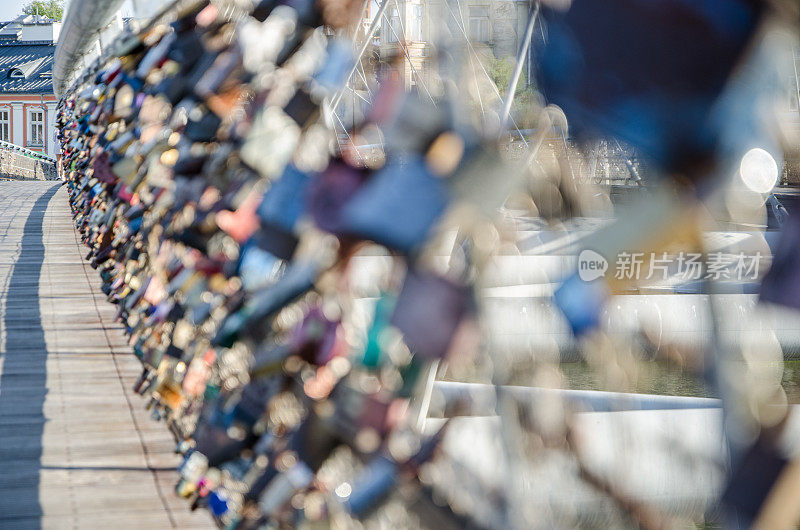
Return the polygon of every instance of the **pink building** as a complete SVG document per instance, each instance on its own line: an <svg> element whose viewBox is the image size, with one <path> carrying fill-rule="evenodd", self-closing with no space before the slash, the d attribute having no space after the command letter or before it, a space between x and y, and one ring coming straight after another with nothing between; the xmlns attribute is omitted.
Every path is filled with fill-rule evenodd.
<svg viewBox="0 0 800 530"><path fill-rule="evenodd" d="M61 24L45 17L27 15L10 22L0 23L0 139L33 150L55 156L57 146L53 134L56 102L52 82L52 61Z"/></svg>

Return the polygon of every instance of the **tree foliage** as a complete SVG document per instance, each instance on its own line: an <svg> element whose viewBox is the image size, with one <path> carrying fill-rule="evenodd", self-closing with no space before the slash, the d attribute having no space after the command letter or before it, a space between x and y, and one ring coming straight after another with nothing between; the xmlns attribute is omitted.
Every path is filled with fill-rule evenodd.
<svg viewBox="0 0 800 530"><path fill-rule="evenodd" d="M39 15L44 16L61 22L63 15L63 0L34 0L23 7L23 14L30 15Z"/></svg>
<svg viewBox="0 0 800 530"><path fill-rule="evenodd" d="M533 88L527 84L525 71L523 70L515 90L514 99L511 111L512 116L514 116L518 126L525 128L533 126L529 121L528 110L533 101L535 92ZM492 58L486 64L486 69L488 74L492 81L497 87L501 97L505 97L513 73L514 65L514 61L509 58L502 58L498 59Z"/></svg>

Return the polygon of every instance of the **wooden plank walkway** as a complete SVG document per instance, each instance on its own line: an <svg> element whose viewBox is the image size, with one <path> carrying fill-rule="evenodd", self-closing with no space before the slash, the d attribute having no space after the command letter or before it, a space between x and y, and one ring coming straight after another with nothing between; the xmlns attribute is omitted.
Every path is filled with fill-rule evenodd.
<svg viewBox="0 0 800 530"><path fill-rule="evenodd" d="M107 303L100 289L99 275L82 259L86 252L74 231L65 190L53 182L0 182L0 528L114 529L137 528L215 528L206 511L189 512L187 503L174 493L179 457L173 453L174 444L165 426L152 420L144 407L144 400L130 390L141 370L114 318L115 307Z"/></svg>

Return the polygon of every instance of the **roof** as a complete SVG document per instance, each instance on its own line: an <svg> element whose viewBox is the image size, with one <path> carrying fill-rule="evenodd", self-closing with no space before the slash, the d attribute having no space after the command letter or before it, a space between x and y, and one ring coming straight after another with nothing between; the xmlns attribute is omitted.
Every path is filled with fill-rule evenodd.
<svg viewBox="0 0 800 530"><path fill-rule="evenodd" d="M56 44L48 41L9 42L0 40L0 94L7 93L30 94L53 94L52 75L52 65ZM10 77L10 71L17 68L23 73L24 77L14 78Z"/></svg>
<svg viewBox="0 0 800 530"><path fill-rule="evenodd" d="M30 26L34 25L39 26L58 24L59 21L43 16L35 15L20 15L15 19L10 21L0 22L0 35L18 35L24 26Z"/></svg>
<svg viewBox="0 0 800 530"><path fill-rule="evenodd" d="M5 32L17 31L22 28L23 25L48 25L59 22L57 20L51 19L45 16L35 15L21 15L12 21L0 22L0 24Z"/></svg>

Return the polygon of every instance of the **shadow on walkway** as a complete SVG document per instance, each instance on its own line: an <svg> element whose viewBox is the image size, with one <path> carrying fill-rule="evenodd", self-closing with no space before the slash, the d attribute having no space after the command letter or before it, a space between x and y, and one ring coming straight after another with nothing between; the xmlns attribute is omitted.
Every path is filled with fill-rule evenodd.
<svg viewBox="0 0 800 530"><path fill-rule="evenodd" d="M14 265L5 295L6 310L3 316L6 331L5 354L0 382L0 466L13 464L13 471L5 477L5 487L0 493L3 520L25 519L26 528L40 528L38 518L43 515L39 495L39 473L41 469L42 439L45 420L43 408L47 391L47 349L39 305L39 279L45 254L43 235L43 221L49 202L58 190L60 184L54 184L36 200L28 215L24 228L19 256Z"/></svg>

